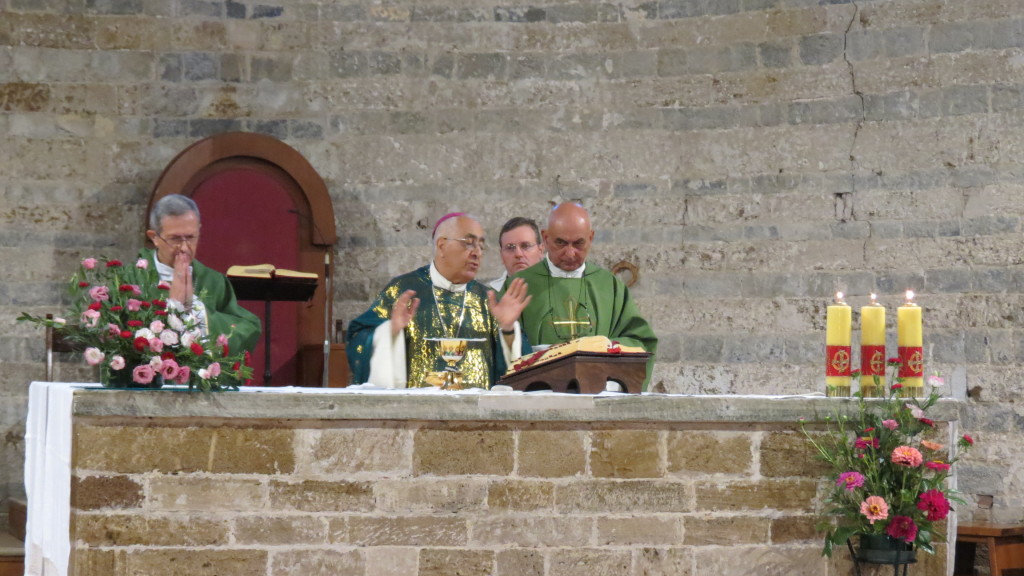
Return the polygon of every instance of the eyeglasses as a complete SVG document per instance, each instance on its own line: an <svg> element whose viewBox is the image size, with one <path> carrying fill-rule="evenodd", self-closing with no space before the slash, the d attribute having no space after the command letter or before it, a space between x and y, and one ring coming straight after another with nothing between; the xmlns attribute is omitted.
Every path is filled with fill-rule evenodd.
<svg viewBox="0 0 1024 576"><path fill-rule="evenodd" d="M510 254L514 253L518 249L522 250L523 252L527 252L531 250L539 244L531 242L523 242L521 243L509 243L505 244L501 247L503 251Z"/></svg>
<svg viewBox="0 0 1024 576"><path fill-rule="evenodd" d="M189 244L190 246L194 246L199 237L198 235L180 236L174 236L167 238L162 237L160 234L156 234L156 237L161 239L164 242L173 247L179 247L184 244Z"/></svg>
<svg viewBox="0 0 1024 576"><path fill-rule="evenodd" d="M478 249L482 252L486 251L487 248L485 239L472 237L466 238L459 238L441 237L447 240L454 240L460 242L465 249L472 251Z"/></svg>

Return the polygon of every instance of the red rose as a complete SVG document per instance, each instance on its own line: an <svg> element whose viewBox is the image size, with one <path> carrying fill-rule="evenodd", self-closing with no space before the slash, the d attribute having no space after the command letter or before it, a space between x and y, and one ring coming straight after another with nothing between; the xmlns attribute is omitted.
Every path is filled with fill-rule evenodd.
<svg viewBox="0 0 1024 576"><path fill-rule="evenodd" d="M165 351L159 356L163 360L175 360L176 356L174 352L170 351Z"/></svg>
<svg viewBox="0 0 1024 576"><path fill-rule="evenodd" d="M165 301L158 299L153 299L152 304L156 307L162 309L166 308L167 305Z"/></svg>
<svg viewBox="0 0 1024 576"><path fill-rule="evenodd" d="M227 357L229 354L229 346L227 345L223 345L222 350L222 357Z"/></svg>
<svg viewBox="0 0 1024 576"><path fill-rule="evenodd" d="M169 291L170 289L170 285L165 282L159 282L157 288L160 290Z"/></svg>
<svg viewBox="0 0 1024 576"><path fill-rule="evenodd" d="M142 321L138 320L130 320L125 323L130 327L141 327L145 324Z"/></svg>
<svg viewBox="0 0 1024 576"><path fill-rule="evenodd" d="M140 352L146 350L149 346L149 342L146 338L142 337L137 337L134 341L133 345L136 350Z"/></svg>
<svg viewBox="0 0 1024 576"><path fill-rule="evenodd" d="M149 309L152 305L150 302L146 301L141 301L140 303L140 307L144 309Z"/></svg>
<svg viewBox="0 0 1024 576"><path fill-rule="evenodd" d="M119 286L119 291L124 292L130 292L134 290L134 289L131 285L123 284Z"/></svg>
<svg viewBox="0 0 1024 576"><path fill-rule="evenodd" d="M157 316L166 316L167 314L168 313L164 310L157 310L152 313Z"/></svg>
<svg viewBox="0 0 1024 576"><path fill-rule="evenodd" d="M95 302L90 303L88 307L89 310L101 310L102 306L102 303L98 301L93 301Z"/></svg>
<svg viewBox="0 0 1024 576"><path fill-rule="evenodd" d="M90 283L85 281L81 281L78 283L78 287L83 288L90 286Z"/></svg>
<svg viewBox="0 0 1024 576"><path fill-rule="evenodd" d="M190 345L190 349L194 355L203 355L205 351L202 346L198 342L194 342Z"/></svg>
<svg viewBox="0 0 1024 576"><path fill-rule="evenodd" d="M123 307L119 305L115 305L110 308L110 311L115 311L113 312L120 311L124 308Z"/></svg>
<svg viewBox="0 0 1024 576"><path fill-rule="evenodd" d="M241 367L241 363L239 362L235 362L232 366L231 370L236 372L239 371Z"/></svg>
<svg viewBox="0 0 1024 576"><path fill-rule="evenodd" d="M934 427L935 425L934 421L930 419L926 418L920 418L919 420L921 423L926 425L930 427Z"/></svg>
<svg viewBox="0 0 1024 576"><path fill-rule="evenodd" d="M106 263L106 268L118 267L122 266L122 262L118 260L111 260Z"/></svg>
<svg viewBox="0 0 1024 576"><path fill-rule="evenodd" d="M962 438L964 442L965 442L969 445L974 445L974 441L972 437L968 434L964 434Z"/></svg>
<svg viewBox="0 0 1024 576"><path fill-rule="evenodd" d="M902 388L903 386L902 384L896 383L891 386L891 387L893 390L897 390Z"/></svg>
<svg viewBox="0 0 1024 576"><path fill-rule="evenodd" d="M127 330L123 330L122 332L121 330L120 336L125 339L129 339L132 338L133 334L131 331Z"/></svg>

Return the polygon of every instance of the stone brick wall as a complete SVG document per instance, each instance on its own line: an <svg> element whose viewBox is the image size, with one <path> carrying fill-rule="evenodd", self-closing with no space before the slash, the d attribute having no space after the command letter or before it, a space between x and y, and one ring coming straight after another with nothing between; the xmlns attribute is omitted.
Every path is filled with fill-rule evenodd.
<svg viewBox="0 0 1024 576"><path fill-rule="evenodd" d="M1024 5L1017 0L686 0L520 3L450 0L376 2L295 0L0 0L0 294L0 360L0 498L20 488L27 381L41 377L41 335L12 321L22 311L53 312L71 266L84 255L133 253L142 239L142 214L157 175L178 152L199 138L227 130L259 131L281 138L304 154L329 184L338 222L336 316L346 321L362 310L386 278L426 262L428 229L439 215L455 208L477 213L492 233L514 213L542 218L550 202L578 198L592 210L598 234L592 260L605 266L626 259L641 269L634 294L662 340L653 381L658 390L689 393L800 393L820 390L824 307L833 291L844 290L856 306L875 290L889 307L910 287L926 309L927 366L943 371L954 397L974 393L964 424L980 441L961 478L970 501L960 514L1011 521L1024 520L1017 373L1021 357L1021 253ZM62 379L91 379L86 371L64 365ZM498 259L489 253L484 276L497 275Z"/></svg>
<svg viewBox="0 0 1024 576"><path fill-rule="evenodd" d="M853 573L845 550L832 562L820 556L821 542L814 528L821 470L810 458L802 436L792 429L731 424L353 421L302 423L267 420L251 421L81 418L74 427L72 566L76 575L160 574L415 576L459 574L466 576L596 576L777 574L819 576ZM922 555L917 574L945 574L945 545L935 556Z"/></svg>

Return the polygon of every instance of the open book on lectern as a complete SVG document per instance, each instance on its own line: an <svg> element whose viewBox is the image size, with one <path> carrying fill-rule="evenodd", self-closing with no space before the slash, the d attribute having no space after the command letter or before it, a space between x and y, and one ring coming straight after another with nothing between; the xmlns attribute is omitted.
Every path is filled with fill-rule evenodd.
<svg viewBox="0 0 1024 576"><path fill-rule="evenodd" d="M308 279L316 280L319 274L278 268L271 264L258 264L256 265L239 265L231 266L227 271L227 276L231 277L246 278L261 278L265 279L278 278L285 278Z"/></svg>

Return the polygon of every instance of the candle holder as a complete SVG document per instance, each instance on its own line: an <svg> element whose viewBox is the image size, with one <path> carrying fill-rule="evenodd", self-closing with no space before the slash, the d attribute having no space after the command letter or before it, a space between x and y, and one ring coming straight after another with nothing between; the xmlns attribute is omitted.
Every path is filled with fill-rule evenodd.
<svg viewBox="0 0 1024 576"><path fill-rule="evenodd" d="M851 350L851 307L845 303L843 292L837 292L834 303L827 307L826 330L826 397L849 397L851 392L852 355Z"/></svg>

